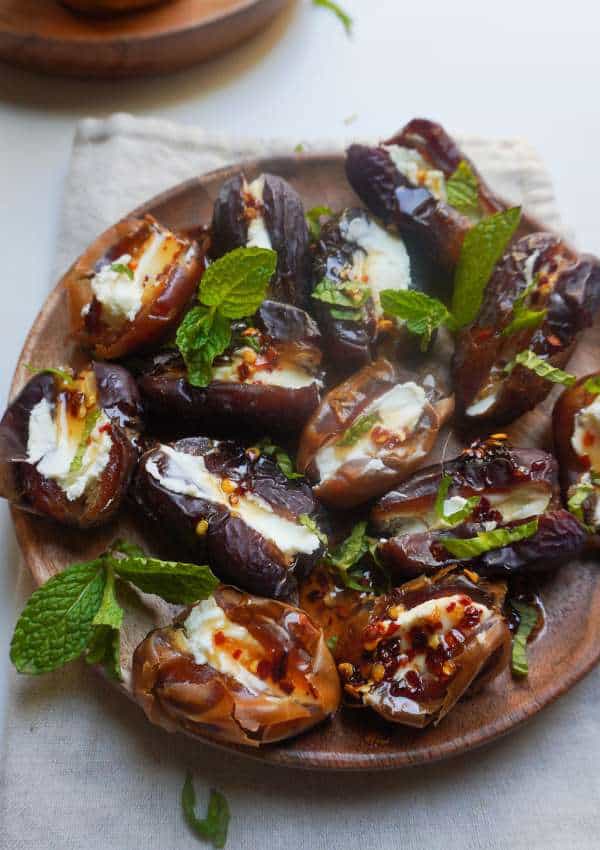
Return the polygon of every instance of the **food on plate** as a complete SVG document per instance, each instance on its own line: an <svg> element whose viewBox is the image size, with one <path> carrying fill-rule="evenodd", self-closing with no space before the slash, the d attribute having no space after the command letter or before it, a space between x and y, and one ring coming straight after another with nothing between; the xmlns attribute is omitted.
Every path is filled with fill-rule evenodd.
<svg viewBox="0 0 600 850"><path fill-rule="evenodd" d="M43 370L34 375L7 409L0 423L0 495L20 508L44 515L64 524L85 527L106 523L118 510L126 494L137 459L135 440L142 423L140 399L134 380L122 367L112 364L94 363L76 375L66 370Z"/></svg>
<svg viewBox="0 0 600 850"><path fill-rule="evenodd" d="M433 447L440 427L452 413L453 401L430 373L422 377L406 372L383 358L365 367L329 392L306 425L300 440L296 467L313 483L315 495L327 505L338 508L353 507L379 495L405 478L422 463Z"/></svg>
<svg viewBox="0 0 600 850"><path fill-rule="evenodd" d="M177 235L161 225L149 215L139 219L125 219L101 235L72 267L66 281L72 330L83 347L91 350L96 358L116 359L140 350L146 350L161 343L173 330L193 297L204 268L204 255L207 246Z"/></svg>
<svg viewBox="0 0 600 850"><path fill-rule="evenodd" d="M231 587L221 586L210 597L187 610L173 626L151 632L135 651L133 663L133 688L135 696L151 721L171 731L182 730L195 735L254 747L294 736L321 722L335 712L340 700L340 685L334 662L321 631L302 610L281 602L245 594Z"/></svg>
<svg viewBox="0 0 600 850"><path fill-rule="evenodd" d="M163 444L145 454L140 461L132 492L133 497L140 510L160 536L176 550L200 563L208 562L220 578L251 592L279 598L293 598L297 593L297 580L308 574L324 549L318 523L318 505L308 484L302 480L288 478L272 457L255 447L246 448L231 442L221 442L199 437L184 439L170 445Z"/></svg>
<svg viewBox="0 0 600 850"><path fill-rule="evenodd" d="M320 332L315 322L305 311L288 304L265 300L252 320L241 320L233 324L231 345L212 364L212 381L205 387L192 386L189 382L185 365L180 355L174 351L163 351L146 360L138 377L138 383L149 417L159 429L168 429L173 422L179 434L193 434L201 431L218 434L236 431L260 433L298 433L319 403L322 386Z"/></svg>
<svg viewBox="0 0 600 850"><path fill-rule="evenodd" d="M469 426L501 425L511 421L543 401L552 388L552 380L565 381L563 374L551 372L564 366L571 354L579 333L591 324L600 304L600 266L594 258L578 256L559 238L549 234L536 233L522 238L512 245L497 266L487 286L477 319L458 334L453 368L457 413Z"/></svg>
<svg viewBox="0 0 600 850"><path fill-rule="evenodd" d="M507 575L518 570L551 567L559 559L577 553L584 543L585 533L580 523L568 512L561 508L556 460L546 452L536 449L511 448L503 439L492 439L476 442L455 459L420 470L398 487L381 498L370 513L372 526L381 538L377 548L378 555L391 572L395 582L425 573L430 574L449 564L465 564L486 576Z"/></svg>
<svg viewBox="0 0 600 850"><path fill-rule="evenodd" d="M554 446L559 461L560 475L564 500L570 509L589 529L595 537L594 544L600 531L600 373L594 373L579 379L572 387L565 390L556 403L553 413Z"/></svg>
<svg viewBox="0 0 600 850"><path fill-rule="evenodd" d="M305 220L302 200L293 187L281 177L269 174L262 174L249 181L244 174L237 174L224 183L215 202L212 225L212 255L219 257L238 247L255 247L271 249L277 252L277 272L271 284L269 294L271 298L308 309L311 277L311 264L308 227Z"/></svg>
<svg viewBox="0 0 600 850"><path fill-rule="evenodd" d="M420 577L378 598L370 611L364 609L350 624L336 651L345 697L372 709L391 722L421 728L433 722L437 724L470 688L489 682L506 667L510 654L510 634L502 612L505 593L504 585L487 583L474 575L443 571L432 578Z"/></svg>
<svg viewBox="0 0 600 850"><path fill-rule="evenodd" d="M327 353L339 373L347 375L367 364L376 356L377 341L386 336L397 336L399 326L385 317L379 294L384 290L408 289L412 286L410 258L402 239L385 228L363 209L347 209L322 226L314 251L314 269L313 308L323 332Z"/></svg>

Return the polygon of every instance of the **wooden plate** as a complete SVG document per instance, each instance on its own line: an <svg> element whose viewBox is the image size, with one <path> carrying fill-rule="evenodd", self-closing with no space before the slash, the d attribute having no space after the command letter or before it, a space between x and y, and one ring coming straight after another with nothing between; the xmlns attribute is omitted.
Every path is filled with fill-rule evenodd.
<svg viewBox="0 0 600 850"><path fill-rule="evenodd" d="M547 626L531 647L530 675L525 682L514 682L507 672L479 694L460 703L438 727L419 731L386 725L371 712L345 709L332 721L296 739L258 751L243 749L239 751L271 763L310 768L351 769L380 769L420 764L462 753L486 743L518 726L575 684L600 659L600 573L594 563L574 561L543 582L542 597L547 613ZM118 535L141 541L130 518L125 515L108 528L83 532L61 528L45 520L14 510L13 515L18 539L27 564L38 585L72 562L93 557ZM345 181L342 156L302 156L254 161L243 166L250 179L265 170L283 176L299 191L307 207L322 203L336 209L358 201ZM60 282L46 301L31 330L20 357L11 389L12 397L29 379L24 364L44 365L69 363L75 352L68 338L66 293ZM135 213L149 211L170 228L188 229L209 221L217 190L238 168L227 168L187 182L149 201ZM139 601L125 623L122 658L124 669L129 669L134 646L152 625L165 623L173 613L169 606L146 597L135 597ZM516 444L550 447L549 416L558 388L544 405L519 420L509 431ZM600 345L600 327L586 331L569 366L580 375L597 368ZM451 436L448 457L459 444ZM536 225L528 218L528 228Z"/></svg>
<svg viewBox="0 0 600 850"><path fill-rule="evenodd" d="M132 13L102 18L86 16L70 11L57 0L3 0L0 12L0 60L47 73L81 77L113 78L149 74L161 74L186 68L225 51L258 32L289 0L171 0L160 6Z"/></svg>

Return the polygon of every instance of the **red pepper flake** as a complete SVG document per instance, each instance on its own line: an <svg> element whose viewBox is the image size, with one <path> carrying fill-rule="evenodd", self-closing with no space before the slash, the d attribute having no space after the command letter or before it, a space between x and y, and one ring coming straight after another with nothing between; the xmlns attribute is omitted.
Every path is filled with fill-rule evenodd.
<svg viewBox="0 0 600 850"><path fill-rule="evenodd" d="M561 347L562 344L560 339L555 335L551 334L547 337L547 341L551 346L556 347Z"/></svg>
<svg viewBox="0 0 600 850"><path fill-rule="evenodd" d="M241 657L242 653L242 650L238 648L232 653L234 659L237 660Z"/></svg>
<svg viewBox="0 0 600 850"><path fill-rule="evenodd" d="M451 612L456 608L456 603L457 602L453 601L446 606L446 611L450 613Z"/></svg>
<svg viewBox="0 0 600 850"><path fill-rule="evenodd" d="M99 428L99 433L104 433L109 432L112 430L112 426L110 422L107 422Z"/></svg>
<svg viewBox="0 0 600 850"><path fill-rule="evenodd" d="M588 431L584 433L583 441L583 445L587 447L588 447L592 446L595 442L595 435Z"/></svg>
<svg viewBox="0 0 600 850"><path fill-rule="evenodd" d="M271 670L271 665L269 661L263 658L258 664L257 669L257 675L263 680L269 677Z"/></svg>
<svg viewBox="0 0 600 850"><path fill-rule="evenodd" d="M294 685L290 682L286 680L279 681L279 687L283 692L287 694L291 694L294 689Z"/></svg>
<svg viewBox="0 0 600 850"><path fill-rule="evenodd" d="M214 641L215 645L219 646L224 644L226 640L224 633L220 631L215 633L214 637Z"/></svg>

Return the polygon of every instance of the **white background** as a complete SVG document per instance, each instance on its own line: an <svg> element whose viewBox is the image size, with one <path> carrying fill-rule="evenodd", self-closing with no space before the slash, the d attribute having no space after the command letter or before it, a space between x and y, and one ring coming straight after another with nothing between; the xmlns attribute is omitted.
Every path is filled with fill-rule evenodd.
<svg viewBox="0 0 600 850"><path fill-rule="evenodd" d="M14 364L27 330L52 283L51 274L62 188L75 122L82 117L126 110L139 115L156 115L246 137L283 135L300 140L338 135L387 136L414 115L440 120L449 130L500 137L524 136L539 150L554 178L563 220L575 230L580 247L600 253L600 234L597 227L598 155L600 128L598 93L600 74L600 16L590 0L484 3L465 0L341 0L355 19L354 36L348 40L339 22L325 10L313 8L308 0L296 0L262 33L237 51L191 71L163 78L113 83L97 83L46 78L0 66L0 238L2 242L0 320L0 400L4 403ZM2 505L0 533L0 672L3 678L13 611L11 596L18 559L6 509Z"/></svg>

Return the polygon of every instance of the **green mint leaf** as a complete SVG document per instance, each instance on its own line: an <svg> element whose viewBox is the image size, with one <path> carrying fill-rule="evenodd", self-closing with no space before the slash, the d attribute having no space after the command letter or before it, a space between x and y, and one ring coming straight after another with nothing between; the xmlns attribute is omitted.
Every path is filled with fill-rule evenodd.
<svg viewBox="0 0 600 850"><path fill-rule="evenodd" d="M335 652L337 645L339 639L337 635L334 635L326 639L326 643L331 653Z"/></svg>
<svg viewBox="0 0 600 850"><path fill-rule="evenodd" d="M303 514L298 517L298 521L318 538L320 542L326 546L328 543L328 537L319 527L314 519L307 514Z"/></svg>
<svg viewBox="0 0 600 850"><path fill-rule="evenodd" d="M320 235L321 229L320 218L326 216L333 216L333 210L327 206L315 206L306 212L305 216L310 234L313 239L318 239Z"/></svg>
<svg viewBox="0 0 600 850"><path fill-rule="evenodd" d="M347 538L334 549L328 552L326 558L327 563L335 569L346 587L358 590L365 590L364 585L359 584L357 580L351 576L350 572L370 550L369 539L366 534L367 522L363 521L356 524Z"/></svg>
<svg viewBox="0 0 600 850"><path fill-rule="evenodd" d="M262 453L274 458L279 468L289 480L300 479L304 477L301 473L298 473L295 469L294 463L288 453L283 448L273 443L269 438L265 438L255 446Z"/></svg>
<svg viewBox="0 0 600 850"><path fill-rule="evenodd" d="M478 557L486 552L501 548L532 536L538 531L538 518L531 521L509 528L500 528L489 531L480 532L473 538L464 539L449 537L444 537L441 541L445 549L456 558L460 560L466 560Z"/></svg>
<svg viewBox="0 0 600 850"><path fill-rule="evenodd" d="M600 375L594 375L589 378L585 381L584 386L585 391L594 394L600 394Z"/></svg>
<svg viewBox="0 0 600 850"><path fill-rule="evenodd" d="M422 350L426 351L429 346L433 331L442 324L447 324L451 329L453 325L453 320L448 310L442 302L416 290L396 290L388 289L382 291L380 295L381 304L385 314L405 321L407 329L411 332L422 337L421 344Z"/></svg>
<svg viewBox="0 0 600 850"><path fill-rule="evenodd" d="M231 337L231 325L228 319L222 316L218 310L208 308L202 305L193 308L187 313L177 330L176 337L176 344L185 362L188 372L188 382L194 386L201 387L207 386L212 381L212 365L215 358L226 350L230 343Z"/></svg>
<svg viewBox="0 0 600 850"><path fill-rule="evenodd" d="M74 565L53 577L31 595L17 622L11 643L10 659L20 673L36 674L49 672L79 657L86 647L94 629L93 622L102 602L106 577L103 560L99 559L91 562Z"/></svg>
<svg viewBox="0 0 600 850"><path fill-rule="evenodd" d="M109 554L118 554L136 557L145 557L145 553L141 546L137 544L128 541L122 538L117 538L111 545L109 549Z"/></svg>
<svg viewBox="0 0 600 850"><path fill-rule="evenodd" d="M532 310L526 306L526 302L531 293L538 287L539 274L535 278L515 300L513 306L511 322L503 330L501 336L508 336L527 328L536 328L543 322L547 314L547 309L537 310Z"/></svg>
<svg viewBox="0 0 600 850"><path fill-rule="evenodd" d="M351 309L356 310L364 305L370 296L370 289L360 283L352 281L344 282L337 282L326 277L317 284L310 297L328 304Z"/></svg>
<svg viewBox="0 0 600 850"><path fill-rule="evenodd" d="M529 638L538 621L538 612L535 607L520 601L510 600L510 605L519 613L520 621L517 630L513 637L512 645L511 666L512 674L523 677L528 675L527 644Z"/></svg>
<svg viewBox="0 0 600 850"><path fill-rule="evenodd" d="M479 191L478 180L471 167L466 161L462 160L459 164L457 168L448 179L446 185L448 203L464 215L470 217L477 217L480 211L479 200Z"/></svg>
<svg viewBox="0 0 600 850"><path fill-rule="evenodd" d="M134 280L134 274L131 268L127 265L119 263L113 263L110 267L112 271L121 274L125 274L130 280Z"/></svg>
<svg viewBox="0 0 600 850"><path fill-rule="evenodd" d="M504 253L520 221L521 210L518 206L505 211L499 212L485 218L476 224L465 236L454 277L454 288L452 306L452 313L459 328L473 321L479 311L485 288L496 265Z"/></svg>
<svg viewBox="0 0 600 850"><path fill-rule="evenodd" d="M445 526L452 527L464 522L473 512L480 502L480 498L476 496L467 498L465 505L450 514L445 513L444 505L452 482L452 477L445 473L440 482L434 506L435 513L437 517Z"/></svg>
<svg viewBox="0 0 600 850"><path fill-rule="evenodd" d="M114 570L109 564L106 569L106 579L101 604L93 620L93 632L86 656L86 661L91 664L102 663L113 678L120 680L122 676L120 662L120 631L123 620L123 610L117 600L115 590L115 577Z"/></svg>
<svg viewBox="0 0 600 850"><path fill-rule="evenodd" d="M381 420L378 411L374 412L357 417L347 430L343 434L342 438L336 444L341 447L351 446L357 443L361 437L370 432L374 425Z"/></svg>
<svg viewBox="0 0 600 850"><path fill-rule="evenodd" d="M539 376L553 383L558 383L567 386L573 386L576 382L576 376L554 367L547 361L540 357L531 350L528 349L518 353L512 361L504 369L509 375L518 364L532 371Z"/></svg>
<svg viewBox="0 0 600 850"><path fill-rule="evenodd" d="M353 321L358 322L364 317L361 309L347 309L331 307L330 312L331 315L334 319L348 321Z"/></svg>
<svg viewBox="0 0 600 850"><path fill-rule="evenodd" d="M79 444L68 471L69 476L78 474L81 469L85 452L87 448L89 439L101 414L100 408L92 408L86 415L84 426Z"/></svg>
<svg viewBox="0 0 600 850"><path fill-rule="evenodd" d="M277 266L277 253L269 249L254 248L238 248L224 255L209 266L201 279L199 297L200 302L209 307L217 308L221 315L229 319L240 319L254 314L265 298L269 285Z"/></svg>
<svg viewBox="0 0 600 850"><path fill-rule="evenodd" d="M299 153L303 152L304 150L304 146L302 143L298 143L294 148L294 152Z"/></svg>
<svg viewBox="0 0 600 850"><path fill-rule="evenodd" d="M196 797L191 774L188 773L182 790L181 803L185 819L192 831L199 837L204 840L212 843L215 848L225 848L230 817L229 807L226 799L220 792L211 789L207 814L204 819L199 819L195 813Z"/></svg>
<svg viewBox="0 0 600 850"><path fill-rule="evenodd" d="M60 382L67 386L72 386L74 382L74 378L70 372L66 370L50 367L34 367L30 364L25 364L25 368L31 373L35 375L38 374L47 373L52 375Z"/></svg>
<svg viewBox="0 0 600 850"><path fill-rule="evenodd" d="M145 592L157 595L169 602L177 604L190 605L209 596L220 583L208 566L172 561L160 560L149 556L137 557L128 556L123 558L110 557L106 559L120 578L129 581Z"/></svg>
<svg viewBox="0 0 600 850"><path fill-rule="evenodd" d="M313 0L313 5L321 7L329 10L337 17L344 27L347 35L350 35L352 31L353 21L350 15L343 10L340 5L332 0Z"/></svg>
<svg viewBox="0 0 600 850"><path fill-rule="evenodd" d="M594 482L590 481L580 481L576 486L569 489L567 507L569 511L583 523L585 522L583 506L589 496L595 492Z"/></svg>

